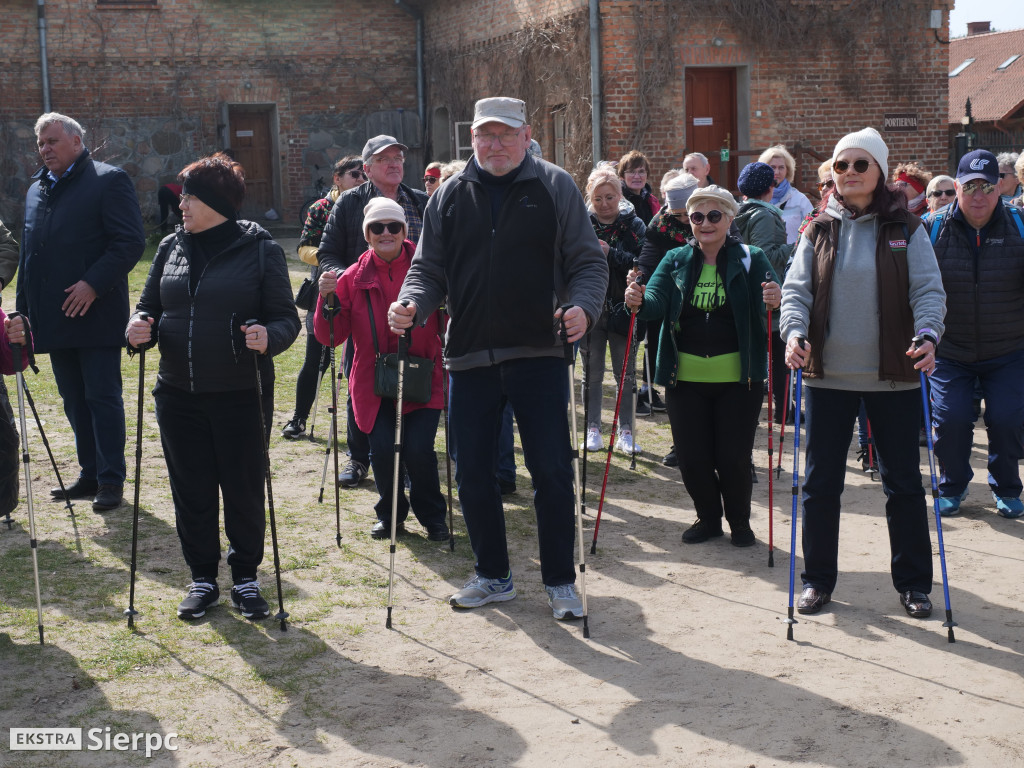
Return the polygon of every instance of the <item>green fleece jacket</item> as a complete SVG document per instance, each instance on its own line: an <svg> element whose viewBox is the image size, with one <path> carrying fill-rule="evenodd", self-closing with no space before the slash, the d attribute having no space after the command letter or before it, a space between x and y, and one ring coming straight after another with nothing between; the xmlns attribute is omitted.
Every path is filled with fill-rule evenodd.
<svg viewBox="0 0 1024 768"><path fill-rule="evenodd" d="M779 282L777 275L763 252L758 247L749 247L749 254L738 241L729 237L719 254L719 259L725 258L725 292L736 323L741 363L741 381L763 381L766 377L767 311L762 299L761 283L767 280ZM703 264L703 256L698 248L687 245L668 252L649 281L638 314L639 319L654 320L664 317L656 362L655 383L668 387L675 387L678 371L678 350L674 330L675 321L679 316L684 303L692 294L694 284Z"/></svg>

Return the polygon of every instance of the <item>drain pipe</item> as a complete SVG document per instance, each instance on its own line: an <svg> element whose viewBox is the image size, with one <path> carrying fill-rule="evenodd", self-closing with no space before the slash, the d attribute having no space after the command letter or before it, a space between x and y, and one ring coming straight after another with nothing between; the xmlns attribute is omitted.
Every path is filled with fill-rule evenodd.
<svg viewBox="0 0 1024 768"><path fill-rule="evenodd" d="M50 87L48 71L47 41L46 28L45 5L45 0L37 0L37 8L39 39L41 63L41 83L43 102L43 110L45 114L51 111L50 92Z"/></svg>
<svg viewBox="0 0 1024 768"><path fill-rule="evenodd" d="M589 0L590 44L591 97L592 141L593 165L601 159L602 145L601 119L602 103L600 67L599 0Z"/></svg>
<svg viewBox="0 0 1024 768"><path fill-rule="evenodd" d="M417 79L417 91L418 113L421 125L421 132L425 131L426 122L425 103L424 42L424 24L422 11L409 7L403 0L394 0L398 7L416 20L416 57Z"/></svg>

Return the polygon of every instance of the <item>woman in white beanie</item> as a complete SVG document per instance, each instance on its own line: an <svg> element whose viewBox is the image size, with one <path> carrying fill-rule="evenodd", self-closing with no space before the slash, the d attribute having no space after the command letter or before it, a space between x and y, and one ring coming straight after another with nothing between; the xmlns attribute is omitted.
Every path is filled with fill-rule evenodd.
<svg viewBox="0 0 1024 768"><path fill-rule="evenodd" d="M640 320L664 319L658 347L655 381L665 387L667 409L683 482L695 505L697 520L682 534L682 542L696 544L723 535L722 513L730 525L732 545L743 547L755 544L755 535L750 526L751 487L750 459L766 374L766 305L777 308L782 294L770 262L759 248L745 246L728 232L739 207L729 191L713 185L694 191L685 204L694 241L666 253L646 287L630 282L625 295L627 306L638 307Z"/></svg>
<svg viewBox="0 0 1024 768"><path fill-rule="evenodd" d="M338 278L333 272L324 273L319 280L320 293L314 324L316 339L327 346L331 339L330 325L333 321L333 342L338 346L351 335L354 352L349 384L356 425L369 437L373 474L380 500L375 505L377 520L370 533L374 539L390 537L394 465L395 401L377 396L374 384L377 347L382 355L397 351L398 337L390 331L387 321L388 307L396 301L416 247L409 239L403 206L385 197L373 198L364 208L363 233L370 248ZM446 505L440 490L434 443L443 402L442 385L443 370L437 313L431 315L423 327L411 332L409 355L434 360L430 399L427 403L403 402L403 438L400 456L409 478L409 500L399 488L397 531L402 534L410 506L432 541L447 541L450 535L445 521Z"/></svg>
<svg viewBox="0 0 1024 768"><path fill-rule="evenodd" d="M918 443L921 414L920 372L934 369L934 348L943 331L945 296L935 256L920 219L907 211L905 195L886 183L888 150L877 130L866 128L841 139L834 149L832 170L835 187L823 210L811 221L801 237L783 289L781 332L787 343L787 365L805 370L806 477L803 489L803 590L797 606L800 613L815 614L829 602L837 581L840 509L851 431L862 399L870 421L885 495L891 557L892 582L908 615L924 619L931 613L932 557Z"/></svg>

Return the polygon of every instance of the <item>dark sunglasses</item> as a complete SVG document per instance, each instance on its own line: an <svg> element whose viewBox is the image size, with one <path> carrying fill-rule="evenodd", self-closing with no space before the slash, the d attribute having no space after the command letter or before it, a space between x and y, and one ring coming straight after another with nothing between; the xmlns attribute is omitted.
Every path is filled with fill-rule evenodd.
<svg viewBox="0 0 1024 768"><path fill-rule="evenodd" d="M405 225L401 222L393 221L386 224L382 222L376 222L370 223L367 227L371 233L378 236L382 234L386 228L389 233L393 235L396 235L400 233L405 229Z"/></svg>
<svg viewBox="0 0 1024 768"><path fill-rule="evenodd" d="M712 224L716 224L720 222L723 216L722 212L718 210L713 210L705 214L699 212L689 213L689 220L697 225L701 225L705 219Z"/></svg>
<svg viewBox="0 0 1024 768"><path fill-rule="evenodd" d="M862 158L853 162L852 164L848 161L842 160L838 160L833 163L833 170L835 173L844 174L848 172L851 166L855 172L863 174L867 171L870 165L875 164L870 161Z"/></svg>
<svg viewBox="0 0 1024 768"><path fill-rule="evenodd" d="M996 186L983 180L972 180L972 181L965 183L962 187L963 192L969 197L980 191L985 195L991 194L996 188Z"/></svg>
<svg viewBox="0 0 1024 768"><path fill-rule="evenodd" d="M938 198L944 196L950 197L954 197L956 193L954 188L949 190L936 190L930 193L930 197Z"/></svg>
<svg viewBox="0 0 1024 768"><path fill-rule="evenodd" d="M441 179L431 176L425 176L422 181L426 184L438 183Z"/></svg>
<svg viewBox="0 0 1024 768"><path fill-rule="evenodd" d="M834 179L830 179L818 183L817 188L820 194L824 191L833 187L834 185Z"/></svg>
<svg viewBox="0 0 1024 768"><path fill-rule="evenodd" d="M360 170L352 170L347 172L347 174L354 179L361 179L365 180L366 176L364 172Z"/></svg>

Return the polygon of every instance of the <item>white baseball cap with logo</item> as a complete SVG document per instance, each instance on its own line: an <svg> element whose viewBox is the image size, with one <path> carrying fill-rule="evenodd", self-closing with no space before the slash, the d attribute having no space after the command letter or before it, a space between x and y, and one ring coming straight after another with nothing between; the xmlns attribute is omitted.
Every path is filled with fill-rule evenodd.
<svg viewBox="0 0 1024 768"><path fill-rule="evenodd" d="M488 122L499 122L515 129L522 127L527 121L526 117L525 102L518 99L507 97L491 97L478 100L475 104L474 119L471 125L471 130L476 130L479 126Z"/></svg>

